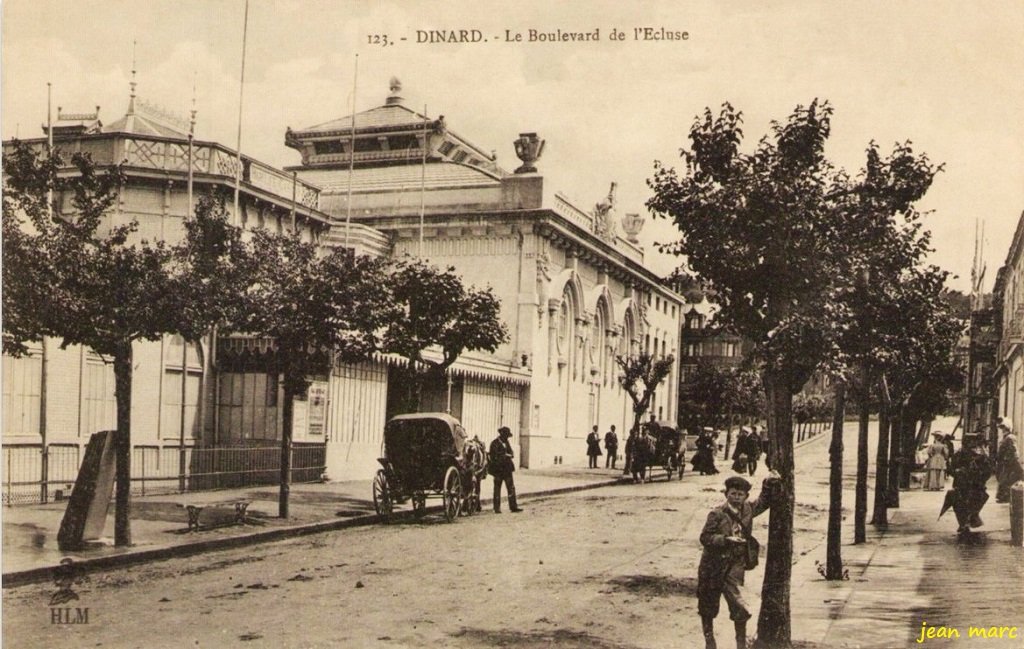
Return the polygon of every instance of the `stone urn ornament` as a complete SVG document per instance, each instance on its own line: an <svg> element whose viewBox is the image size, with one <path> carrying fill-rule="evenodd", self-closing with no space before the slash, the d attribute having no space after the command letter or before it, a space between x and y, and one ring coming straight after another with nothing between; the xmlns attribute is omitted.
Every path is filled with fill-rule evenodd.
<svg viewBox="0 0 1024 649"><path fill-rule="evenodd" d="M621 224L629 242L635 244L639 243L638 235L642 229L646 218L634 212L633 214L625 214L621 221Z"/></svg>
<svg viewBox="0 0 1024 649"><path fill-rule="evenodd" d="M513 172L518 174L538 172L535 163L541 157L545 143L536 133L521 133L518 139L514 141L515 150L517 157L524 163Z"/></svg>

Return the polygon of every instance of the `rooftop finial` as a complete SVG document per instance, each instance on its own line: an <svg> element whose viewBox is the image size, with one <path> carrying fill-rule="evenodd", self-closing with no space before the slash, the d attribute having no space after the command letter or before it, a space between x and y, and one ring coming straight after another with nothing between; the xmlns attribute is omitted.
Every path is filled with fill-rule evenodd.
<svg viewBox="0 0 1024 649"><path fill-rule="evenodd" d="M132 65L130 87L130 101L128 109L128 114L133 114L135 109L136 87L137 86L136 79L136 49L137 41L133 40L133 50Z"/></svg>
<svg viewBox="0 0 1024 649"><path fill-rule="evenodd" d="M392 76L389 82L389 87L390 93L385 103L388 105L403 104L403 97L401 96L402 90L402 84L399 78Z"/></svg>

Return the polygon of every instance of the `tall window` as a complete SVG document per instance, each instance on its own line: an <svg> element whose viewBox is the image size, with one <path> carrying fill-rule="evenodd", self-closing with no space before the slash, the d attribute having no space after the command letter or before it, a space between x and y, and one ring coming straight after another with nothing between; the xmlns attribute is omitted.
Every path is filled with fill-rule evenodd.
<svg viewBox="0 0 1024 649"><path fill-rule="evenodd" d="M42 361L40 348L33 348L29 354L19 358L5 356L2 361L3 371L3 380L2 423L4 435L40 434L41 383Z"/></svg>
<svg viewBox="0 0 1024 649"><path fill-rule="evenodd" d="M115 378L112 364L105 363L101 357L90 351L85 351L82 370L82 410L80 434L86 436L96 432L112 429L116 426Z"/></svg>
<svg viewBox="0 0 1024 649"><path fill-rule="evenodd" d="M176 439L182 434L182 417L184 413L184 436L186 440L198 437L201 429L199 418L199 405L203 370L201 349L194 343L186 344L182 337L178 335L166 338L164 346L164 369L161 405L161 417L160 438L165 439ZM181 407L184 388L184 409Z"/></svg>

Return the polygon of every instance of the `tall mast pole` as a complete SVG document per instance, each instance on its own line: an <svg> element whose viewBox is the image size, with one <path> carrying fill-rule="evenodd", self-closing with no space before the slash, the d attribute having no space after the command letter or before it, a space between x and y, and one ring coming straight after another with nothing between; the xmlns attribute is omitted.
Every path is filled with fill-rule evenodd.
<svg viewBox="0 0 1024 649"><path fill-rule="evenodd" d="M424 226L425 204L425 176L428 141L427 125L429 121L427 117L427 107L425 103L423 117L423 138L422 145L420 203L419 220L419 237L418 254L422 259L423 253Z"/></svg>
<svg viewBox="0 0 1024 649"><path fill-rule="evenodd" d="M240 222L239 213L239 204L240 184L242 172L241 151L242 122L244 91L245 64L246 56L247 28L249 5L250 1L246 0L244 13L241 62L237 135L236 144L236 162L234 196L232 223L236 225Z"/></svg>
<svg viewBox="0 0 1024 649"><path fill-rule="evenodd" d="M348 185L346 207L346 222L344 244L346 251L349 251L352 204L352 190L354 167L355 146L356 112L356 101L358 70L358 54L355 55L353 83L351 115L349 168L348 173Z"/></svg>

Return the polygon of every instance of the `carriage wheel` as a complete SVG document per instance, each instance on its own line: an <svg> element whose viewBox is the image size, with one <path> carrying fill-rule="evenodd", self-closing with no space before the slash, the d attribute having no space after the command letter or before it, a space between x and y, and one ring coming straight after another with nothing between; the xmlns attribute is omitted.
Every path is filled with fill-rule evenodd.
<svg viewBox="0 0 1024 649"><path fill-rule="evenodd" d="M426 497L421 493L413 494L412 500L413 510L415 518L419 519L426 515Z"/></svg>
<svg viewBox="0 0 1024 649"><path fill-rule="evenodd" d="M378 470L373 481L373 499L375 511L381 518L384 523L390 522L390 518L393 510L393 503L391 491L386 474L383 470Z"/></svg>
<svg viewBox="0 0 1024 649"><path fill-rule="evenodd" d="M452 522L458 516L461 509L462 501L462 488L461 481L458 470L454 467L449 467L445 475L443 492L442 493L445 517L448 522Z"/></svg>

